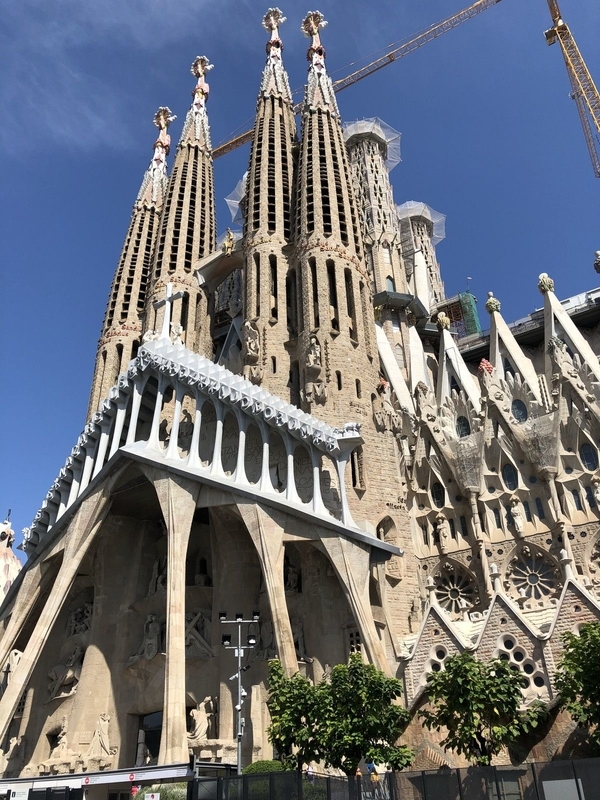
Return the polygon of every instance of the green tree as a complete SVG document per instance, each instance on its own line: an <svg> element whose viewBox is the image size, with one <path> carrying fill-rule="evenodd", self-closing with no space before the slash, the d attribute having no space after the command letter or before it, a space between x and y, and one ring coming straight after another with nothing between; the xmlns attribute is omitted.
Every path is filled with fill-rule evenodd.
<svg viewBox="0 0 600 800"><path fill-rule="evenodd" d="M296 768L301 771L303 764L321 760L322 756L320 737L323 722L327 712L327 701L322 683L315 687L309 680L298 673L289 678L285 676L282 666L278 659L269 663L269 685L270 693L268 704L271 720L268 730L269 741L273 744L283 764L289 768Z"/></svg>
<svg viewBox="0 0 600 800"><path fill-rule="evenodd" d="M470 653L462 653L447 660L444 671L429 673L426 688L431 709L423 709L418 713L429 729L441 730L446 729L448 734L442 742L443 746L453 749L478 765L490 765L494 755L498 754L504 746L510 746L548 714L543 703L535 703L526 711L519 711L523 701L522 691L523 679L520 673L501 660L493 660L487 663L476 660Z"/></svg>
<svg viewBox="0 0 600 800"><path fill-rule="evenodd" d="M562 638L564 649L554 681L555 687L561 697L561 702L580 725L590 729L590 737L595 743L600 744L600 623L587 623L582 624L578 635L571 632L565 632Z"/></svg>
<svg viewBox="0 0 600 800"><path fill-rule="evenodd" d="M293 760L299 770L304 763L324 761L326 765L341 769L349 775L354 773L361 759L388 764L396 770L408 765L412 759L412 752L405 746L395 744L411 718L409 712L396 703L403 693L401 681L387 677L373 665L365 664L359 654L352 654L348 664L334 667L329 682L323 681L315 686L299 674L286 678L279 662L271 662L269 677L270 697L268 703L272 721L268 731L269 739L279 753L285 764Z"/></svg>

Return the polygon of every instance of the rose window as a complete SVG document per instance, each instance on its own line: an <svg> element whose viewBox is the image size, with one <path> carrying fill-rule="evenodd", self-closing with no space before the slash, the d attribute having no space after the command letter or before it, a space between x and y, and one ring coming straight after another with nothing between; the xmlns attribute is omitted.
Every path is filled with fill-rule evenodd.
<svg viewBox="0 0 600 800"><path fill-rule="evenodd" d="M464 570L457 566L446 564L434 577L436 585L436 597L441 607L453 614L458 614L464 610L470 608L478 602L477 587L471 576Z"/></svg>
<svg viewBox="0 0 600 800"><path fill-rule="evenodd" d="M524 547L517 558L513 560L510 579L518 594L535 600L542 600L555 592L557 588L558 578L557 568L540 552L533 551L528 547Z"/></svg>

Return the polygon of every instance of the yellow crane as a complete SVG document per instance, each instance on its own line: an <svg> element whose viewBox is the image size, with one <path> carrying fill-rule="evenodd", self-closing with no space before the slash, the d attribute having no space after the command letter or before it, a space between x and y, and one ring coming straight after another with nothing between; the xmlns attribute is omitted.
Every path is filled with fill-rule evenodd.
<svg viewBox="0 0 600 800"><path fill-rule="evenodd" d="M563 20L558 4L556 0L547 0L553 23L553 27L544 32L547 43L551 45L558 41L560 45L572 89L571 95L575 102L577 107L595 175L600 178L600 95L585 62L567 25Z"/></svg>
<svg viewBox="0 0 600 800"><path fill-rule="evenodd" d="M497 4L501 0L477 0L475 3L443 21L433 26L391 50L383 56L359 69L345 77L334 82L333 86L335 93L339 92L410 53L493 5ZM217 158L252 140L254 131L250 129L213 149L213 158ZM294 108L297 113L300 109L300 103Z"/></svg>

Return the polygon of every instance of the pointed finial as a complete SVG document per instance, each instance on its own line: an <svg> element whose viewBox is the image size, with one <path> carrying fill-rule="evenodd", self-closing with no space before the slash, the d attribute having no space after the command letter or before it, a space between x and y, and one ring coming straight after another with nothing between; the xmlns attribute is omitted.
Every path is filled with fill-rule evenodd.
<svg viewBox="0 0 600 800"><path fill-rule="evenodd" d="M192 93L194 100L194 106L198 103L204 105L208 97L210 89L208 84L205 80L206 73L213 69L214 65L211 64L206 56L197 56L192 64L190 71L197 79L197 84Z"/></svg>
<svg viewBox="0 0 600 800"><path fill-rule="evenodd" d="M428 598L430 606L439 606L438 599L436 593L436 586L434 580L432 576L428 576L426 582L426 589L428 593Z"/></svg>
<svg viewBox="0 0 600 800"><path fill-rule="evenodd" d="M491 562L490 567L490 574L492 579L493 589L497 594L501 593L502 589L501 577L498 568L497 564Z"/></svg>
<svg viewBox="0 0 600 800"><path fill-rule="evenodd" d="M495 312L500 312L501 307L501 303L498 299L494 297L493 292L488 292L488 299L485 304L486 309L490 315Z"/></svg>
<svg viewBox="0 0 600 800"><path fill-rule="evenodd" d="M319 31L328 24L321 12L317 11L309 11L302 23L301 29L305 36L312 39L311 44L308 50L307 55L307 59L314 62L314 55L318 56L320 60L324 59L326 54L320 40Z"/></svg>
<svg viewBox="0 0 600 800"><path fill-rule="evenodd" d="M278 7L273 8L269 8L264 16L262 24L265 29L271 32L271 39L275 39L278 38L278 27L286 21L286 18Z"/></svg>
<svg viewBox="0 0 600 800"><path fill-rule="evenodd" d="M440 331L445 330L449 330L451 323L449 316L444 312L440 311L437 316L437 326Z"/></svg>
<svg viewBox="0 0 600 800"><path fill-rule="evenodd" d="M153 118L153 123L160 130L159 135L154 145L154 148L160 147L165 151L165 155L169 155L171 141L168 132L169 125L177 118L168 107L159 107Z"/></svg>
<svg viewBox="0 0 600 800"><path fill-rule="evenodd" d="M539 275L538 288L543 295L549 292L554 292L554 281L549 277L547 273L542 273Z"/></svg>

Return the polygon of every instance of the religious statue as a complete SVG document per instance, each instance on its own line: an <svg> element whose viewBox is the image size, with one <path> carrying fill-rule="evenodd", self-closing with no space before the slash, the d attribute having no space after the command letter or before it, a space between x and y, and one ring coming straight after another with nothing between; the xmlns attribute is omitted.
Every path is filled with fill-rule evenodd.
<svg viewBox="0 0 600 800"><path fill-rule="evenodd" d="M152 330L148 329L144 334L142 338L143 343L148 343L148 342L157 340L159 335L157 331Z"/></svg>
<svg viewBox="0 0 600 800"><path fill-rule="evenodd" d="M81 645L77 644L71 656L67 659L65 664L60 664L54 667L48 674L50 681L48 688L50 695L49 700L71 696L75 693L78 685L81 673L84 655L84 651Z"/></svg>
<svg viewBox="0 0 600 800"><path fill-rule="evenodd" d="M171 329L172 343L175 345L183 345L182 333L184 333L184 329L182 325L179 324L175 325L172 321L170 324Z"/></svg>
<svg viewBox="0 0 600 800"><path fill-rule="evenodd" d="M213 719L215 715L215 704L212 697L207 696L199 703L196 708L190 711L191 729L188 733L188 744L192 746L208 739L209 730L213 727Z"/></svg>
<svg viewBox="0 0 600 800"><path fill-rule="evenodd" d="M15 670L22 656L22 652L16 649L11 650L7 659L1 671L2 673L2 677L0 687L0 697L3 695L11 680L11 677Z"/></svg>
<svg viewBox="0 0 600 800"><path fill-rule="evenodd" d="M297 593L299 588L299 573L295 566L286 557L284 565L284 585L286 593Z"/></svg>
<svg viewBox="0 0 600 800"><path fill-rule="evenodd" d="M101 713L97 722L89 748L87 752L87 757L96 759L113 756L117 752L117 748L111 748L109 741L109 731L110 715L107 713Z"/></svg>
<svg viewBox="0 0 600 800"><path fill-rule="evenodd" d="M257 650L257 658L267 660L274 658L276 654L273 625L271 618L268 617L261 620L259 642Z"/></svg>
<svg viewBox="0 0 600 800"><path fill-rule="evenodd" d="M178 432L178 445L183 450L188 450L191 443L194 425L192 417L190 413L187 409L184 409L179 423Z"/></svg>
<svg viewBox="0 0 600 800"><path fill-rule="evenodd" d="M594 477L592 478L593 492L594 498L597 506L600 510L600 478Z"/></svg>
<svg viewBox="0 0 600 800"><path fill-rule="evenodd" d="M513 523L516 533L520 536L522 536L524 532L524 517L518 497L514 494L510 499L511 511L510 511Z"/></svg>
<svg viewBox="0 0 600 800"><path fill-rule="evenodd" d="M291 623L293 639L297 657L299 661L311 663L312 659L307 657L304 636L302 621L298 618L291 619Z"/></svg>
<svg viewBox="0 0 600 800"><path fill-rule="evenodd" d="M247 357L255 362L258 360L260 349L260 336L256 325L247 320L243 324L243 338L245 350Z"/></svg>
<svg viewBox="0 0 600 800"><path fill-rule="evenodd" d="M158 557L154 563L147 597L149 597L157 592L166 590L166 576L167 572L166 557Z"/></svg>
<svg viewBox="0 0 600 800"><path fill-rule="evenodd" d="M148 661L153 659L161 650L161 625L157 615L153 613L148 615L144 624L144 636L143 641L137 653L129 659L129 666L143 657Z"/></svg>
<svg viewBox="0 0 600 800"><path fill-rule="evenodd" d="M222 248L226 256L231 256L235 243L235 239L233 233L230 228L227 228Z"/></svg>
<svg viewBox="0 0 600 800"><path fill-rule="evenodd" d="M68 636L84 633L90 630L93 607L93 603L86 603L85 605L76 609L71 613L68 624Z"/></svg>
<svg viewBox="0 0 600 800"><path fill-rule="evenodd" d="M440 552L445 553L447 550L448 545L450 541L450 525L444 514L438 513L436 517L436 529L439 539Z"/></svg>
<svg viewBox="0 0 600 800"><path fill-rule="evenodd" d="M311 336L307 356L307 365L313 367L321 367L321 347L316 336Z"/></svg>
<svg viewBox="0 0 600 800"><path fill-rule="evenodd" d="M209 636L206 623L207 619L201 610L197 612L187 612L185 616L186 627L185 628L185 643L186 657L193 658L212 658L214 655L212 648L208 640Z"/></svg>
<svg viewBox="0 0 600 800"><path fill-rule="evenodd" d="M14 736L10 738L8 747L5 751L0 749L0 774L4 774L9 766L9 761L15 757L23 741L23 737L18 737Z"/></svg>

